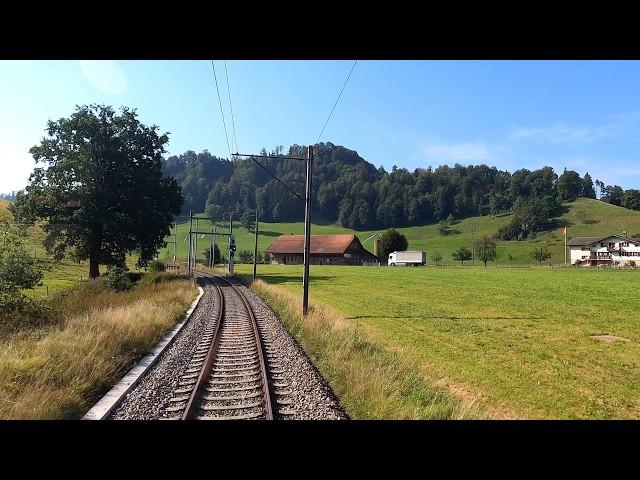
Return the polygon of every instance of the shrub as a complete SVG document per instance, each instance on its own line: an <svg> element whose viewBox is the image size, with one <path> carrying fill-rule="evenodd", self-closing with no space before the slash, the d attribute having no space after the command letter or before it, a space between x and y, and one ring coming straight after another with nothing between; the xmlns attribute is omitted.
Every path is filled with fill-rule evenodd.
<svg viewBox="0 0 640 480"><path fill-rule="evenodd" d="M109 269L106 275L104 282L107 287L117 291L125 291L131 289L132 283L127 274L122 268L116 266Z"/></svg>
<svg viewBox="0 0 640 480"><path fill-rule="evenodd" d="M54 317L54 311L41 302L20 294L3 292L0 292L0 332L3 334L20 329L36 327L50 322Z"/></svg>
<svg viewBox="0 0 640 480"><path fill-rule="evenodd" d="M154 260L149 263L148 267L148 271L151 273L157 273L166 271L166 265L162 262L158 260Z"/></svg>

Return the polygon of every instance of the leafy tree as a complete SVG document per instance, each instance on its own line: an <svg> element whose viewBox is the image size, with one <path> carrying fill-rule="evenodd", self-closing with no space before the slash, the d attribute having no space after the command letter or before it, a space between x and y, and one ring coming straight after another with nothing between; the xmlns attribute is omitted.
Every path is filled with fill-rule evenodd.
<svg viewBox="0 0 640 480"><path fill-rule="evenodd" d="M17 295L24 289L31 289L38 285L43 276L43 270L42 266L38 264L36 260L30 257L25 246L25 239L10 227L3 225L0 229L0 294Z"/></svg>
<svg viewBox="0 0 640 480"><path fill-rule="evenodd" d="M446 236L450 234L451 232L449 225L446 220L439 221L439 225L438 230L440 235Z"/></svg>
<svg viewBox="0 0 640 480"><path fill-rule="evenodd" d="M238 255L239 263L245 263L245 264L249 263L253 263L253 252L251 252L247 250L241 250Z"/></svg>
<svg viewBox="0 0 640 480"><path fill-rule="evenodd" d="M472 258L472 252L468 249L466 247L462 246L457 250L452 253L453 260L460 261L463 266L464 262L464 261L473 259Z"/></svg>
<svg viewBox="0 0 640 480"><path fill-rule="evenodd" d="M584 188L584 184L578 173L574 171L565 169L564 173L559 177L557 189L560 200L573 200L583 195Z"/></svg>
<svg viewBox="0 0 640 480"><path fill-rule="evenodd" d="M540 248L535 248L531 253L530 251L530 256L539 262L540 266L542 266L542 263L546 260L550 258L551 258L551 253L547 251L545 247L538 247Z"/></svg>
<svg viewBox="0 0 640 480"><path fill-rule="evenodd" d="M441 254L439 253L434 253L431 257L431 258L435 263L436 267L438 264L438 262L442 261L443 258Z"/></svg>
<svg viewBox="0 0 640 480"><path fill-rule="evenodd" d="M583 179L583 196L587 198L590 198L595 199L596 197L596 193L594 187L593 181L591 177L587 171Z"/></svg>
<svg viewBox="0 0 640 480"><path fill-rule="evenodd" d="M486 269L487 262L491 260L496 260L497 256L496 255L496 241L486 235L476 240L475 245L475 249L476 255L484 264Z"/></svg>
<svg viewBox="0 0 640 480"><path fill-rule="evenodd" d="M223 216L224 210L220 205L216 205L211 203L207 203L205 207L205 215L211 219L215 222L223 220Z"/></svg>
<svg viewBox="0 0 640 480"><path fill-rule="evenodd" d="M640 191L636 189L630 189L625 191L621 204L621 206L634 210L640 210Z"/></svg>
<svg viewBox="0 0 640 480"><path fill-rule="evenodd" d="M221 263L221 258L220 251L218 247L218 246L217 242L214 246L214 263L217 264ZM203 251L203 255L205 259L206 264L208 265L210 261L210 248L211 247L207 248Z"/></svg>
<svg viewBox="0 0 640 480"><path fill-rule="evenodd" d="M241 223L248 231L252 233L255 232L255 213L252 215L250 212L246 211L241 215Z"/></svg>
<svg viewBox="0 0 640 480"><path fill-rule="evenodd" d="M603 191L604 195L601 200L614 205L621 206L623 200L624 194L624 190L618 184L613 186L604 186Z"/></svg>
<svg viewBox="0 0 640 480"><path fill-rule="evenodd" d="M392 228L385 231L379 238L380 242L379 259L382 264L387 264L386 260L391 252L396 251L405 251L408 246L408 242L405 236Z"/></svg>
<svg viewBox="0 0 640 480"><path fill-rule="evenodd" d="M31 222L38 218L43 219L46 236L44 244L48 252L61 259L69 248L73 249L78 258L89 259L89 274L91 278L99 277L99 264L124 266L126 254L139 252L138 266L146 266L160 247L166 246L164 239L168 234L173 217L179 213L183 200L179 186L173 178L164 177L161 170L161 155L168 140L167 134L158 135L158 126L148 127L138 121L136 111L124 107L118 116L111 107L101 105L80 106L70 117L48 122L47 129L48 136L30 150L37 164L45 164L33 170L25 194L20 194L11 208L18 221Z"/></svg>

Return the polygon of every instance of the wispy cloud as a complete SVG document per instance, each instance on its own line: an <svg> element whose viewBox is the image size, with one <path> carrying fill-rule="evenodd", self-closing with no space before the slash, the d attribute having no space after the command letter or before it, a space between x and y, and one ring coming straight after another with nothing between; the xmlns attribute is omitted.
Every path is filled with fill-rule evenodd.
<svg viewBox="0 0 640 480"><path fill-rule="evenodd" d="M549 142L559 144L572 144L593 142L600 139L622 136L626 130L624 122L619 120L606 125L596 126L580 126L570 125L566 123L559 123L546 127L522 127L515 130L508 138L518 140L536 140Z"/></svg>
<svg viewBox="0 0 640 480"><path fill-rule="evenodd" d="M123 70L115 61L80 61L80 66L84 75L91 84L97 89L110 94L120 94L125 92L127 88L127 80Z"/></svg>

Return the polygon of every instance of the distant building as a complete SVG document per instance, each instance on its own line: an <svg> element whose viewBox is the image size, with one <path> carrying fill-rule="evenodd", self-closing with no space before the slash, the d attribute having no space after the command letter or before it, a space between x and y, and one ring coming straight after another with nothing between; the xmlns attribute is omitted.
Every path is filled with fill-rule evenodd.
<svg viewBox="0 0 640 480"><path fill-rule="evenodd" d="M377 257L365 249L356 235L312 235L310 243L311 254L310 259L310 264L321 265L378 265ZM304 235L281 235L266 249L267 262L274 264L303 264Z"/></svg>
<svg viewBox="0 0 640 480"><path fill-rule="evenodd" d="M570 250L570 263L575 266L576 262L589 266L612 265L621 265L629 261L634 261L640 265L640 241L636 239L632 239L616 235L602 237L575 237L569 240L567 244Z"/></svg>

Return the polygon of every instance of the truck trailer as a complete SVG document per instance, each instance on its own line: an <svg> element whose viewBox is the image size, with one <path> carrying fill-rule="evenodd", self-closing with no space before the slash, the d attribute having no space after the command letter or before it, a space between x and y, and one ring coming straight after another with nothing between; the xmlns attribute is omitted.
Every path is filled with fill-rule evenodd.
<svg viewBox="0 0 640 480"><path fill-rule="evenodd" d="M414 265L418 266L426 265L426 251L395 251L390 253L388 259L388 266L399 266Z"/></svg>

